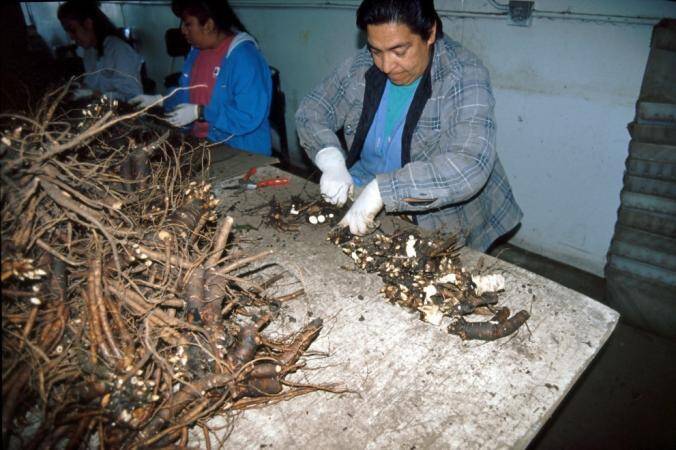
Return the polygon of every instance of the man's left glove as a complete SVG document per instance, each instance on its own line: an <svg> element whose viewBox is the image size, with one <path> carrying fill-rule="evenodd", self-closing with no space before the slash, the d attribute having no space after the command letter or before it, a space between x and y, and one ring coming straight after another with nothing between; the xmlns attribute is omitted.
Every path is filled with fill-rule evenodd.
<svg viewBox="0 0 676 450"><path fill-rule="evenodd" d="M93 95L93 91L90 89L82 88L79 88L72 90L70 94L69 95L71 100L77 100L85 98L90 97Z"/></svg>
<svg viewBox="0 0 676 450"><path fill-rule="evenodd" d="M379 211L384 207L383 202L379 190L377 180L373 179L363 190L339 224L341 226L349 226L351 234L362 236L374 230L376 227L374 220Z"/></svg>
<svg viewBox="0 0 676 450"><path fill-rule="evenodd" d="M167 114L167 121L172 125L176 127L182 127L187 125L195 121L199 117L198 104L184 103L178 105L171 113Z"/></svg>

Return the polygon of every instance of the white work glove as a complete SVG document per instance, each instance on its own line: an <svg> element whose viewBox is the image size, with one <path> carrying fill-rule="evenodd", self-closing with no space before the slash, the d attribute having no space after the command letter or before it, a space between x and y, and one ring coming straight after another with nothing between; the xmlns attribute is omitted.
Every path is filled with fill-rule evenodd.
<svg viewBox="0 0 676 450"><path fill-rule="evenodd" d="M355 235L362 236L374 230L377 226L374 220L379 211L384 207L383 202L379 190L377 180L374 180L368 183L339 224L341 227L349 226L350 232Z"/></svg>
<svg viewBox="0 0 676 450"><path fill-rule="evenodd" d="M320 179L320 191L323 198L330 203L339 206L343 206L346 202L349 194L353 191L354 183L352 178L346 167L345 160L340 150L334 147L327 147L319 152L316 156L314 161L316 166L322 171L322 175Z"/></svg>
<svg viewBox="0 0 676 450"><path fill-rule="evenodd" d="M71 100L77 100L85 98L90 97L93 95L93 91L90 89L82 88L79 88L72 90L70 94L69 95Z"/></svg>
<svg viewBox="0 0 676 450"><path fill-rule="evenodd" d="M163 97L160 95L145 95L141 94L143 95L138 95L130 99L129 102L130 105L135 106L140 109L146 108L152 105L161 106L163 105Z"/></svg>
<svg viewBox="0 0 676 450"><path fill-rule="evenodd" d="M171 113L167 114L167 121L171 124L176 127L182 127L187 125L195 121L198 117L198 104L184 103L178 105Z"/></svg>

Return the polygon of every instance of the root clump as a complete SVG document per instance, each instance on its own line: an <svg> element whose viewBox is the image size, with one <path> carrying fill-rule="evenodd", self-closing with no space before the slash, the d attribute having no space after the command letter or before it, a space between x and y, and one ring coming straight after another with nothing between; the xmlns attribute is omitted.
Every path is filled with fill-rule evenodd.
<svg viewBox="0 0 676 450"><path fill-rule="evenodd" d="M203 148L166 127L161 121L104 97L82 105L64 103L68 85L47 95L34 115L3 116L0 131L2 209L3 447L87 447L95 436L102 448L145 448L187 444L188 428L198 423L207 431L207 419L224 412L272 403L319 389L338 392L335 386L286 385L285 377L303 366L303 355L322 329L322 320L317 318L286 338L271 339L261 332L276 316L280 303L267 291L280 276L258 283L239 270L265 261L271 251L249 254L233 250L233 219L216 214L217 201L207 181L195 179Z"/></svg>
<svg viewBox="0 0 676 450"><path fill-rule="evenodd" d="M510 335L528 320L529 312L521 311L509 318L509 308L497 308L499 292L504 290L504 279L501 275L493 274L486 276L474 275L461 265L459 256L460 246L455 236L426 236L418 230L408 230L396 232L390 235L378 231L362 237L352 235L346 227L333 230L327 238L341 248L343 252L351 258L356 266L365 272L378 273L384 283L381 292L392 303L419 312L421 320L437 325L441 324L445 317L451 319L446 331L466 339L494 340ZM483 322L468 321L465 317L476 313L482 315L493 314L493 319Z"/></svg>

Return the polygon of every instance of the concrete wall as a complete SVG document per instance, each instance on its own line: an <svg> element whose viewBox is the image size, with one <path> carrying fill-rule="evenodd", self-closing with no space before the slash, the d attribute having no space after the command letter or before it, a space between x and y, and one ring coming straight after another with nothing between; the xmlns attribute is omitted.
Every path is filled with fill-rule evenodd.
<svg viewBox="0 0 676 450"><path fill-rule="evenodd" d="M537 0L533 23L528 27L509 26L505 14L486 0L436 0L446 33L479 55L490 70L497 103L499 153L525 216L513 243L601 276L616 217L629 136L625 126L632 120L648 53L651 28L660 17L676 17L676 3L667 1L615 0ZM247 27L257 37L270 64L280 69L283 89L287 96L287 123L294 162L302 162L292 116L303 96L364 41L354 25L357 1L275 1L243 0L231 2ZM165 2L104 2L104 10L117 24L137 28L141 50L148 63L149 73L161 88L164 76L180 67L181 61L173 61L164 54L163 30L178 24ZM29 7L40 31L52 46L67 40L55 19L56 3L30 3Z"/></svg>

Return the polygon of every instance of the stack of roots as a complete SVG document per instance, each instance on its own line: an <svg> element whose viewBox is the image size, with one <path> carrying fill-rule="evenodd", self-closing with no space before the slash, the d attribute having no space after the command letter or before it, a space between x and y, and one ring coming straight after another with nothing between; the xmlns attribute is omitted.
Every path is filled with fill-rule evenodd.
<svg viewBox="0 0 676 450"><path fill-rule="evenodd" d="M353 260L357 267L368 272L377 272L385 284L381 291L390 302L419 312L422 320L439 325L445 317L450 318L447 331L464 339L495 340L512 334L529 319L529 313L523 310L511 316L508 307L497 307L499 292L504 290L504 278L500 275L473 275L462 266L458 254L460 248L455 237L424 237L416 230L408 230L388 235L379 231L363 237L352 236L347 228L333 230L328 238ZM493 316L489 321L470 321L465 318L473 314Z"/></svg>
<svg viewBox="0 0 676 450"><path fill-rule="evenodd" d="M327 226L332 227L337 225L347 211L347 207L337 207L322 200L307 201L299 196L294 196L289 204L282 204L273 197L267 205L269 211L263 218L263 224L282 232L299 232L301 224L309 224L315 226Z"/></svg>
<svg viewBox="0 0 676 450"><path fill-rule="evenodd" d="M251 268L264 265L270 251L251 255L236 250L231 241L232 218L218 218L209 184L191 178L196 152L202 151L142 112L123 113L125 106L104 97L75 109L64 107L65 87L48 95L34 114L2 116L0 151L2 159L2 266L3 446L30 448L76 448L97 445L103 448L138 448L187 444L189 428L198 424L209 439L208 419L218 414L287 399L318 389L335 390L330 386L306 386L285 381L285 376L303 366L302 357L323 326L318 318L290 336L271 338L260 333L274 318L282 298L269 293L284 271L271 275Z"/></svg>

